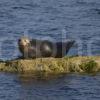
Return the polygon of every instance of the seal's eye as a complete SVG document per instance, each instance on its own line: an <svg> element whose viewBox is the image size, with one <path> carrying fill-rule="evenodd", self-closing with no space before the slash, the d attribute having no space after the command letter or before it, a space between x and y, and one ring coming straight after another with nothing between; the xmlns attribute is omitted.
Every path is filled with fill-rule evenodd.
<svg viewBox="0 0 100 100"><path fill-rule="evenodd" d="M29 40L25 40L26 44L28 41Z"/></svg>
<svg viewBox="0 0 100 100"><path fill-rule="evenodd" d="M21 42L21 39L20 39L17 41Z"/></svg>

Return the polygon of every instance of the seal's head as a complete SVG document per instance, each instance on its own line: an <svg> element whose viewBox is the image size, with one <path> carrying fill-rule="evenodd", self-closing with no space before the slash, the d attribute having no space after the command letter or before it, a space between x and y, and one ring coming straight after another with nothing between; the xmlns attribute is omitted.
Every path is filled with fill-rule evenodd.
<svg viewBox="0 0 100 100"><path fill-rule="evenodd" d="M29 48L31 44L29 38L25 37L23 37L18 40L18 45L19 49L23 56L27 55L28 53Z"/></svg>
<svg viewBox="0 0 100 100"><path fill-rule="evenodd" d="M26 37L23 37L19 39L18 42L19 47L20 46L24 46L24 47L29 45L30 44L30 40Z"/></svg>

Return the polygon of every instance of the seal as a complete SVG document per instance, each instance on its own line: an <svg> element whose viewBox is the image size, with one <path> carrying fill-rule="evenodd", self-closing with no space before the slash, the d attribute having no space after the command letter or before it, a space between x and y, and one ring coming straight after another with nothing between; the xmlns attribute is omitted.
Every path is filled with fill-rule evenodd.
<svg viewBox="0 0 100 100"><path fill-rule="evenodd" d="M34 39L30 40L30 39L26 37L23 37L19 39L18 42L19 50L21 53L23 58L36 58L47 57L51 57L60 58L65 56L68 52L74 43L76 41L68 40L70 41L58 42L54 42L47 40L40 40Z"/></svg>

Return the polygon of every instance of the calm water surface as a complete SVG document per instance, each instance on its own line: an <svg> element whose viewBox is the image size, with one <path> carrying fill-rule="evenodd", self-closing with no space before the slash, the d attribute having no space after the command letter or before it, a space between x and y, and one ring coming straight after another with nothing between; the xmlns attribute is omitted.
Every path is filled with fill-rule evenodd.
<svg viewBox="0 0 100 100"><path fill-rule="evenodd" d="M93 76L89 75L78 75L74 74L64 75L64 76L62 75L58 77L49 79L43 79L45 80L39 79L35 79L31 77L32 78L26 77L22 77L18 75L10 74L0 73L0 100L100 100L100 75Z"/></svg>
<svg viewBox="0 0 100 100"><path fill-rule="evenodd" d="M20 55L18 50L17 47L17 39L24 35L31 37L29 38L47 39L51 39L59 41L62 39L72 39L76 40L76 43L70 51L69 54L72 55L100 55L100 0L0 0L0 59L5 59L3 60L15 58L19 55ZM67 100L100 100L100 75L93 76L85 75L74 75L76 74L61 76L62 77L46 80L39 80L19 77L19 75L0 73L0 100Z"/></svg>

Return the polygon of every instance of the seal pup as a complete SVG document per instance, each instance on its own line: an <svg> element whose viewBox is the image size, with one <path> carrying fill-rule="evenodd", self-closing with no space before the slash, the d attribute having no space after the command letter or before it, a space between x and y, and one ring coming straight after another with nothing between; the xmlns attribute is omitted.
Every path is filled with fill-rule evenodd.
<svg viewBox="0 0 100 100"><path fill-rule="evenodd" d="M40 40L34 39L30 40L30 39L26 37L23 37L19 39L18 42L19 49L22 54L22 58L36 58L47 57L51 57L60 58L65 56L68 52L70 48L71 48L75 41L70 40L70 41L59 42L55 42L47 40Z"/></svg>

